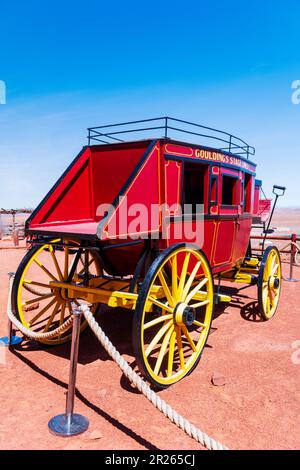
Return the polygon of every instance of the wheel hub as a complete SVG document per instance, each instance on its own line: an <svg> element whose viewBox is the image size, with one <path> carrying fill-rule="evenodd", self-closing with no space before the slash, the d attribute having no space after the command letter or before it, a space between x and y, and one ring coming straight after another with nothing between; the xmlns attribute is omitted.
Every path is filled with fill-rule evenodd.
<svg viewBox="0 0 300 470"><path fill-rule="evenodd" d="M269 284L270 288L275 289L277 290L280 286L280 279L277 277L272 276L272 277L269 278Z"/></svg>
<svg viewBox="0 0 300 470"><path fill-rule="evenodd" d="M59 288L55 287L51 289L52 293L56 296L58 300L63 301L69 300L68 293L68 289L64 288Z"/></svg>
<svg viewBox="0 0 300 470"><path fill-rule="evenodd" d="M196 316L196 312L194 308L184 303L179 303L176 307L174 313L174 320L177 325L183 325L190 326L194 323Z"/></svg>

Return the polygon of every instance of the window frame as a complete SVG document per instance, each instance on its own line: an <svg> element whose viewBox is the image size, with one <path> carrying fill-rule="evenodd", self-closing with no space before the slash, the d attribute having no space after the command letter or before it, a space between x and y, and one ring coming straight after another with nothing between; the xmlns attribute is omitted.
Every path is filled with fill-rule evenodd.
<svg viewBox="0 0 300 470"><path fill-rule="evenodd" d="M241 181L238 172L236 172L233 174L226 171L222 171L220 176L221 178L221 182L220 203L220 209L225 209L230 210L230 209L234 210L238 210L240 206L241 208L242 206L241 201L239 202L238 203L240 191L240 185ZM237 186L235 190L236 192L236 196L235 198L237 202L234 204L223 204L222 199L223 201L223 193L224 177L229 177L237 181L235 183Z"/></svg>
<svg viewBox="0 0 300 470"><path fill-rule="evenodd" d="M181 185L181 200L182 214L186 216L190 215L195 216L200 213L195 212L189 213L184 213L185 198L186 194L185 193L185 169L186 165L192 165L201 167L205 169L204 174L203 200L204 211L203 214L206 215L208 214L209 199L209 195L210 171L210 164L199 161L186 161L182 160L182 170L181 176L182 180Z"/></svg>

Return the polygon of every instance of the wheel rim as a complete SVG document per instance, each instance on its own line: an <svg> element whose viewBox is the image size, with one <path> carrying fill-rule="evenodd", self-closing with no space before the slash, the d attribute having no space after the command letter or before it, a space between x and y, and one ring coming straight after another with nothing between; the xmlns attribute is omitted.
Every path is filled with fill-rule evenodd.
<svg viewBox="0 0 300 470"><path fill-rule="evenodd" d="M278 304L280 295L281 285L281 265L280 256L277 250L271 249L267 257L264 268L262 282L262 304L264 313L267 318L271 318L275 314Z"/></svg>
<svg viewBox="0 0 300 470"><path fill-rule="evenodd" d="M208 335L212 317L213 307L213 282L209 263L202 253L191 249L181 248L169 254L156 271L152 280L145 299L141 322L141 344L144 364L150 377L157 383L166 386L176 382L190 372L199 358L204 347Z"/></svg>
<svg viewBox="0 0 300 470"><path fill-rule="evenodd" d="M65 281L67 278L78 249L75 242L68 240L63 240L58 239L41 246L36 250L30 258L23 270L17 289L17 308L20 320L25 326L33 331L40 332L49 332L62 324L68 319L71 314L71 300L68 300L63 289L52 289L49 284L50 281ZM102 272L97 259L93 252L88 252L89 274L99 276ZM60 335L50 340L41 340L41 342L52 345L64 343L71 338L70 329ZM84 262L80 256L74 275L71 282L76 283L82 282L82 278L84 274ZM52 244L59 242L64 244L62 250L56 250ZM94 314L98 305L94 304L89 306ZM81 327L82 332L87 325L83 320ZM72 299L75 303L79 304L77 299Z"/></svg>

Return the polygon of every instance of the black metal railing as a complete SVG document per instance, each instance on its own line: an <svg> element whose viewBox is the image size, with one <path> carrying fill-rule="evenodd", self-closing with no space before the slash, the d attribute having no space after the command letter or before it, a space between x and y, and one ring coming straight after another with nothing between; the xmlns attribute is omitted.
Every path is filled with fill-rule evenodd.
<svg viewBox="0 0 300 470"><path fill-rule="evenodd" d="M150 138L149 132L163 130L163 135L158 137L157 135L151 137L177 140L181 140L182 134L187 134L191 136L201 137L201 143L197 140L196 144L203 145L211 147L213 141L213 147L221 151L226 151L239 156L246 156L249 160L249 156L255 154L255 148L249 145L241 139L229 133L216 129L187 121L169 117L163 117L159 118L147 119L142 120L105 125L88 128L88 144L90 145L94 142L105 144L117 142L126 142L119 137L127 134L131 134L131 140L135 140L136 136L141 139L142 133L145 138Z"/></svg>

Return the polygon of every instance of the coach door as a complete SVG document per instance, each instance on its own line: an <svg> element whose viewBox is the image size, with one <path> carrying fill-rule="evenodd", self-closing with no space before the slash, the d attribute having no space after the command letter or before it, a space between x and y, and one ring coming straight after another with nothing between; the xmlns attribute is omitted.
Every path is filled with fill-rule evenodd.
<svg viewBox="0 0 300 470"><path fill-rule="evenodd" d="M231 264L233 260L234 247L239 223L238 219L241 208L241 179L240 172L225 168L220 168L218 181L219 181L219 212L218 217L215 218L215 244L212 265L215 267L227 264Z"/></svg>

